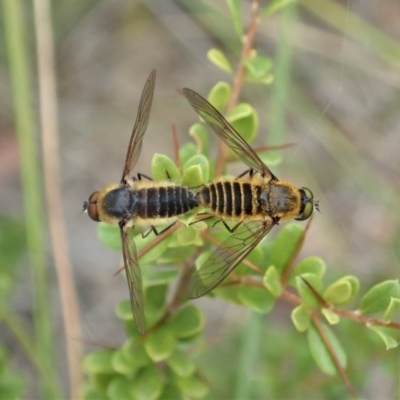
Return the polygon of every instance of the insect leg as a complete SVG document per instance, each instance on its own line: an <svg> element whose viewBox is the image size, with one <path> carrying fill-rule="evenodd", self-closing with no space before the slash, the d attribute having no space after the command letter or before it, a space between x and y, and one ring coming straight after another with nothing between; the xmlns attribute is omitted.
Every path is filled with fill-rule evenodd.
<svg viewBox="0 0 400 400"><path fill-rule="evenodd" d="M197 219L189 224L190 225L192 225L198 222L204 221L215 217L214 215L206 213L200 213L196 216L202 216L201 218Z"/></svg>
<svg viewBox="0 0 400 400"><path fill-rule="evenodd" d="M249 177L252 178L254 173L253 169L251 168L246 170L238 176L235 178L238 179L246 175L247 174L249 174Z"/></svg>
<svg viewBox="0 0 400 400"><path fill-rule="evenodd" d="M144 174L140 173L137 174L138 180L142 180L140 179L145 178L151 181L152 181L154 180L150 177Z"/></svg>
<svg viewBox="0 0 400 400"><path fill-rule="evenodd" d="M165 228L160 232L158 232L155 226L151 226L149 230L146 232L145 233L142 229L142 238L146 238L152 231L156 236L158 236L162 234L171 228L177 221L176 221L172 223L172 224Z"/></svg>
<svg viewBox="0 0 400 400"><path fill-rule="evenodd" d="M229 232L232 233L233 233L241 226L242 222L243 221L240 221L232 228L229 227L224 220L221 220L224 225Z"/></svg>

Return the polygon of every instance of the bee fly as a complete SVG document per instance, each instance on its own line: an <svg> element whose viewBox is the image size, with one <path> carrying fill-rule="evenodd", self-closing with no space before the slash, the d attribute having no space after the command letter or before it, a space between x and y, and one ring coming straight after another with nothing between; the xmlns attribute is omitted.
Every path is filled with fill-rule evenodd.
<svg viewBox="0 0 400 400"><path fill-rule="evenodd" d="M127 229L135 225L142 226L142 236L146 237L152 231L157 235L170 228L176 221L176 217L198 206L198 201L193 191L188 188L177 185L169 181L161 182L155 182L143 174L138 174L137 178L129 176L138 159L141 150L143 137L147 127L154 93L156 74L155 69L150 75L146 83L141 96L138 112L129 143L122 176L120 183L110 184L99 191L94 192L84 204L84 208L92 220L100 221L119 226L121 234L124 264L129 287L131 304L135 324L142 335L145 330L145 324L141 272L138 264L135 243L129 236ZM154 226L167 223L173 224L159 233ZM143 232L146 227L150 228L147 233ZM148 178L147 182L141 178Z"/></svg>
<svg viewBox="0 0 400 400"><path fill-rule="evenodd" d="M278 179L262 161L257 154L241 136L209 102L191 89L183 88L184 95L195 110L206 123L250 169L245 172L235 179L221 178L203 186L199 190L198 194L199 204L210 211L198 217L202 220L216 217L220 219L228 230L232 233L210 256L199 269L192 276L188 292L190 298L200 297L208 293L227 277L234 269L255 247L271 229L275 225L282 221L293 219L300 220L306 220L312 215L314 208L319 211L318 202L314 200L312 192L306 188L298 188L292 184ZM224 221L237 221L236 225L232 229Z"/></svg>

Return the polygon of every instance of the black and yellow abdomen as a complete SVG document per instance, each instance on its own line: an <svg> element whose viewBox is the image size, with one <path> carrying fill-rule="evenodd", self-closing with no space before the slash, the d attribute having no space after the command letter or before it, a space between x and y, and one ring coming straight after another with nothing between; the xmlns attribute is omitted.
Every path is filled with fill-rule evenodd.
<svg viewBox="0 0 400 400"><path fill-rule="evenodd" d="M145 188L141 189L136 192L137 198L136 216L142 219L167 218L178 216L198 207L199 203L193 191L187 187L181 186L157 186L150 188Z"/></svg>
<svg viewBox="0 0 400 400"><path fill-rule="evenodd" d="M261 214L265 213L265 208L261 196L264 188L259 184L254 182L250 179L224 179L205 185L199 189L198 196L200 205L209 209L211 213L223 219L238 220L263 219Z"/></svg>
<svg viewBox="0 0 400 400"><path fill-rule="evenodd" d="M148 226L160 225L172 221L177 217L199 207L199 201L194 190L184 186L180 186L170 182L138 181L134 181L126 185L109 185L99 192L95 192L92 196L92 200L98 212L98 220L113 224L117 224L123 221L132 221L133 225Z"/></svg>

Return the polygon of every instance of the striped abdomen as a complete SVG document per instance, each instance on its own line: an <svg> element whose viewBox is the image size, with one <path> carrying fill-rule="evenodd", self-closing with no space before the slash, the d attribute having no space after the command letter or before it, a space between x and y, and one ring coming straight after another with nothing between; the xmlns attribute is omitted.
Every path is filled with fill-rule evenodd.
<svg viewBox="0 0 400 400"><path fill-rule="evenodd" d="M185 213L199 206L199 202L194 192L187 187L175 186L160 186L158 187L142 188L135 192L137 196L137 201L134 212L135 216L143 219L158 218L167 218L177 216Z"/></svg>
<svg viewBox="0 0 400 400"><path fill-rule="evenodd" d="M263 212L260 197L262 190L261 186L237 180L227 180L208 184L203 186L198 193L199 200L201 205L210 209L212 213L218 216L231 219L244 219L256 216Z"/></svg>

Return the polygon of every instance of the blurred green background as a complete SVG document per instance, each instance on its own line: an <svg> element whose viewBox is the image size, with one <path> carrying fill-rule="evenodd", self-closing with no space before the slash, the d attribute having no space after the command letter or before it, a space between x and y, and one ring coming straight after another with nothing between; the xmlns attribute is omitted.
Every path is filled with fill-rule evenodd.
<svg viewBox="0 0 400 400"><path fill-rule="evenodd" d="M274 109L286 113L283 143L293 142L297 145L282 152L283 161L277 173L280 178L312 189L320 204L321 214L315 214L302 254L319 256L326 261L329 276L356 275L367 288L375 282L398 278L400 263L399 205L400 195L400 114L398 110L400 101L400 4L393 0L377 2L373 0L327 1L315 2L307 0L298 3L287 30L289 47L282 49L282 13L277 13L259 23L255 43L259 53L275 59L274 75L285 74L279 67L286 56L289 67L286 93L280 86L245 85L240 99L255 106L259 114L260 128L257 145L269 145L269 130L274 129ZM54 1L51 6L55 39L60 131L60 153L63 207L81 312L82 337L75 340L114 346L123 341L124 333L114 313L115 305L128 296L125 280L113 277L121 262L120 254L104 247L97 241L95 224L80 212L84 199L107 183L119 180L126 149L144 82L151 70L157 68L157 81L151 117L136 171L149 174L152 155L156 152L173 156L171 125L176 123L180 144L190 140L186 130L197 118L177 89L187 86L206 96L212 85L226 76L207 60L207 51L214 47L224 50L235 66L240 48L225 1L152 0L127 2L123 0ZM5 20L0 19L0 177L1 269L15 265L11 273L15 278L12 293L6 297L14 314L24 325L28 334L32 331L32 281L23 239L24 218L19 165L19 154L15 131L13 96L5 39ZM202 299L197 302L207 314L207 333L213 341L215 361L226 366L235 347L235 338L243 328L246 310L223 303ZM363 365L350 376L360 383L366 398L388 398L395 392L396 350L387 353L382 347L368 365ZM59 294L54 272L51 247L47 241L47 257L50 268L49 297L56 340L57 365L62 383L66 381L65 353ZM29 52L32 98L37 135L34 140L39 147L38 87L32 2L21 2ZM35 372L9 330L1 328L0 342L7 347L12 364L27 380L28 396L36 391ZM284 304L263 320L271 336L288 335L287 343L305 346L305 339L293 329L289 317L290 309ZM352 324L355 341L347 344L358 353L360 328ZM248 21L251 2L243 1L243 21ZM291 366L280 372L283 382L295 373ZM265 351L272 370L279 354L272 355Z"/></svg>

